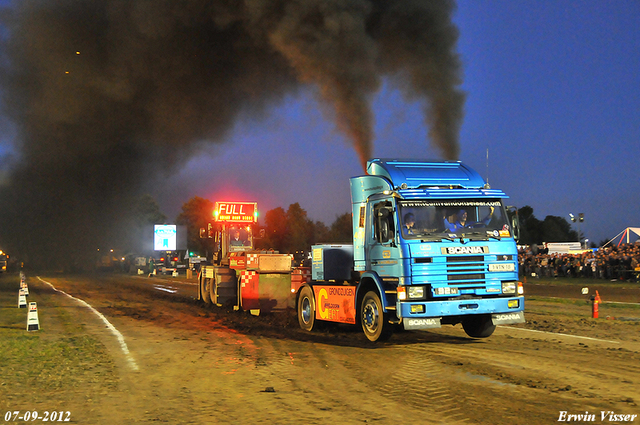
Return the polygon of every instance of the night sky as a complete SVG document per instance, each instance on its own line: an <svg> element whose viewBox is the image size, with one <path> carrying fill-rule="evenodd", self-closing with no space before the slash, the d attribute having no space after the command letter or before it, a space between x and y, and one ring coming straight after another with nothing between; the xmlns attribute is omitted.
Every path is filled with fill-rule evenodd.
<svg viewBox="0 0 640 425"><path fill-rule="evenodd" d="M463 61L464 82L462 86L467 95L460 139L460 160L473 166L495 188L503 189L510 197L508 203L519 207L530 205L539 220L550 214L569 219L569 213L586 215L580 229L591 242L611 238L627 227L640 226L640 180L637 173L640 150L640 4L636 1L534 2L506 1L460 1L453 19L461 32L457 49ZM177 214L183 201L193 194L214 200L232 198L257 200L262 211L299 202L311 218L330 224L337 215L350 211L348 178L362 173L357 155L317 102L311 87L275 106L264 120L239 119L227 144L210 149L211 155L194 159L177 175L166 180L161 191L156 184L153 193L169 215ZM379 157L442 158L429 142L419 102L407 102L388 81L373 101L376 123L372 155Z"/></svg>
<svg viewBox="0 0 640 425"><path fill-rule="evenodd" d="M459 159L475 168L495 188L503 189L509 196L508 205L531 206L538 220L550 215L569 218L569 213L586 215L580 229L591 242L613 237L629 226L640 226L639 185L636 169L640 151L640 10L638 1L527 2L506 1L459 1L452 19L460 34L455 49L461 62L461 90L466 94L459 136ZM215 200L257 201L261 213L298 202L311 218L330 224L339 215L350 211L349 177L362 174L361 159L332 105L323 100L322 88L312 80L290 90L288 80L275 87L275 94L259 104L259 114L251 108L239 108L218 135L193 133L203 138L214 137L217 142L160 149L160 154L192 159L177 161L157 159L168 171L153 179L151 171L142 187L157 199L163 212L171 219L176 217L184 203L194 196ZM407 99L407 86L401 78L381 78L379 88L369 93L372 115L371 157L442 159L446 154L431 142L424 115L425 101L420 95ZM0 154L20 155L15 129L7 118L1 120Z"/></svg>

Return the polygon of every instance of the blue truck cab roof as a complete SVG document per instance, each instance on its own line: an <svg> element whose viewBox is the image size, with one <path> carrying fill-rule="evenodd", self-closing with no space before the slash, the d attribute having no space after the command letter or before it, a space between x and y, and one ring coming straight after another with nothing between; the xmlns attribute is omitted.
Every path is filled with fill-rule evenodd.
<svg viewBox="0 0 640 425"><path fill-rule="evenodd" d="M393 159L372 159L367 162L367 174L386 177L395 189L411 189L431 187L440 187L474 189L485 188L485 182L479 174L459 161L424 161Z"/></svg>
<svg viewBox="0 0 640 425"><path fill-rule="evenodd" d="M351 187L352 203L365 202L371 195L387 192L395 192L403 199L440 199L463 198L509 198L502 191L490 189L481 176L474 170L459 161L451 161L384 159L377 158L367 161L367 175L351 178Z"/></svg>

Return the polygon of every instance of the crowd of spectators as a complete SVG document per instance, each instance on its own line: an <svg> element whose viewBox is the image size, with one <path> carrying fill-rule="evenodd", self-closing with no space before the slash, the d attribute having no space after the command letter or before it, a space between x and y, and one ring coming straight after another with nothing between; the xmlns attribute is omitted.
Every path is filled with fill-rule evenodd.
<svg viewBox="0 0 640 425"><path fill-rule="evenodd" d="M543 249L538 249L523 248L519 253L520 275L528 278L551 277L578 277L604 279L614 281L640 281L640 244L623 244L619 246L609 246L595 250L590 250L580 253L559 253L549 254Z"/></svg>

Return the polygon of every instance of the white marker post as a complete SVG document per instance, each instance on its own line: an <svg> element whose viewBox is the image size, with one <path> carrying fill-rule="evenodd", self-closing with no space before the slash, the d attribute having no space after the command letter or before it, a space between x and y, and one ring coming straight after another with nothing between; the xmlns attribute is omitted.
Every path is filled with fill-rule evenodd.
<svg viewBox="0 0 640 425"><path fill-rule="evenodd" d="M27 306L26 296L24 291L22 288L19 290L18 307L21 308L26 308Z"/></svg>
<svg viewBox="0 0 640 425"><path fill-rule="evenodd" d="M27 331L35 331L39 330L39 323L37 311L37 306L36 302L29 302L29 307L27 325Z"/></svg>
<svg viewBox="0 0 640 425"><path fill-rule="evenodd" d="M25 296L29 296L29 293L26 280L26 277L23 272L20 272L20 288L24 289L25 295Z"/></svg>

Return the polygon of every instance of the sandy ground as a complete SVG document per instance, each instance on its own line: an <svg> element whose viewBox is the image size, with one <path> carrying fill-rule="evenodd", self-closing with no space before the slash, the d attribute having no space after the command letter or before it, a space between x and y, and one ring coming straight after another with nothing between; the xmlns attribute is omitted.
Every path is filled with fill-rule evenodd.
<svg viewBox="0 0 640 425"><path fill-rule="evenodd" d="M114 366L99 382L64 389L53 407L45 400L19 394L22 404L14 409L70 411L72 423L95 424L142 423L200 424L219 423L397 424L402 423L457 424L554 424L564 415L595 414L593 423L612 423L601 416L608 413L640 415L640 335L639 308L624 304L601 305L599 319L591 319L591 307L577 286L527 284L526 324L500 328L488 339L478 340L467 338L460 326L429 331L396 333L387 343L370 344L356 328L335 325L317 333L306 333L299 329L293 312L262 316L204 306L194 300L197 288L194 280L113 275L89 277L29 276L31 295L42 300L41 321L51 332L57 325L46 313L60 308L73 317L84 331L101 340ZM640 288L634 286L623 288L604 286L598 290L604 301L640 303ZM122 336L125 346L93 311L47 286L46 282L90 304L108 320ZM555 298L574 300L559 303ZM640 424L638 416L631 423Z"/></svg>

